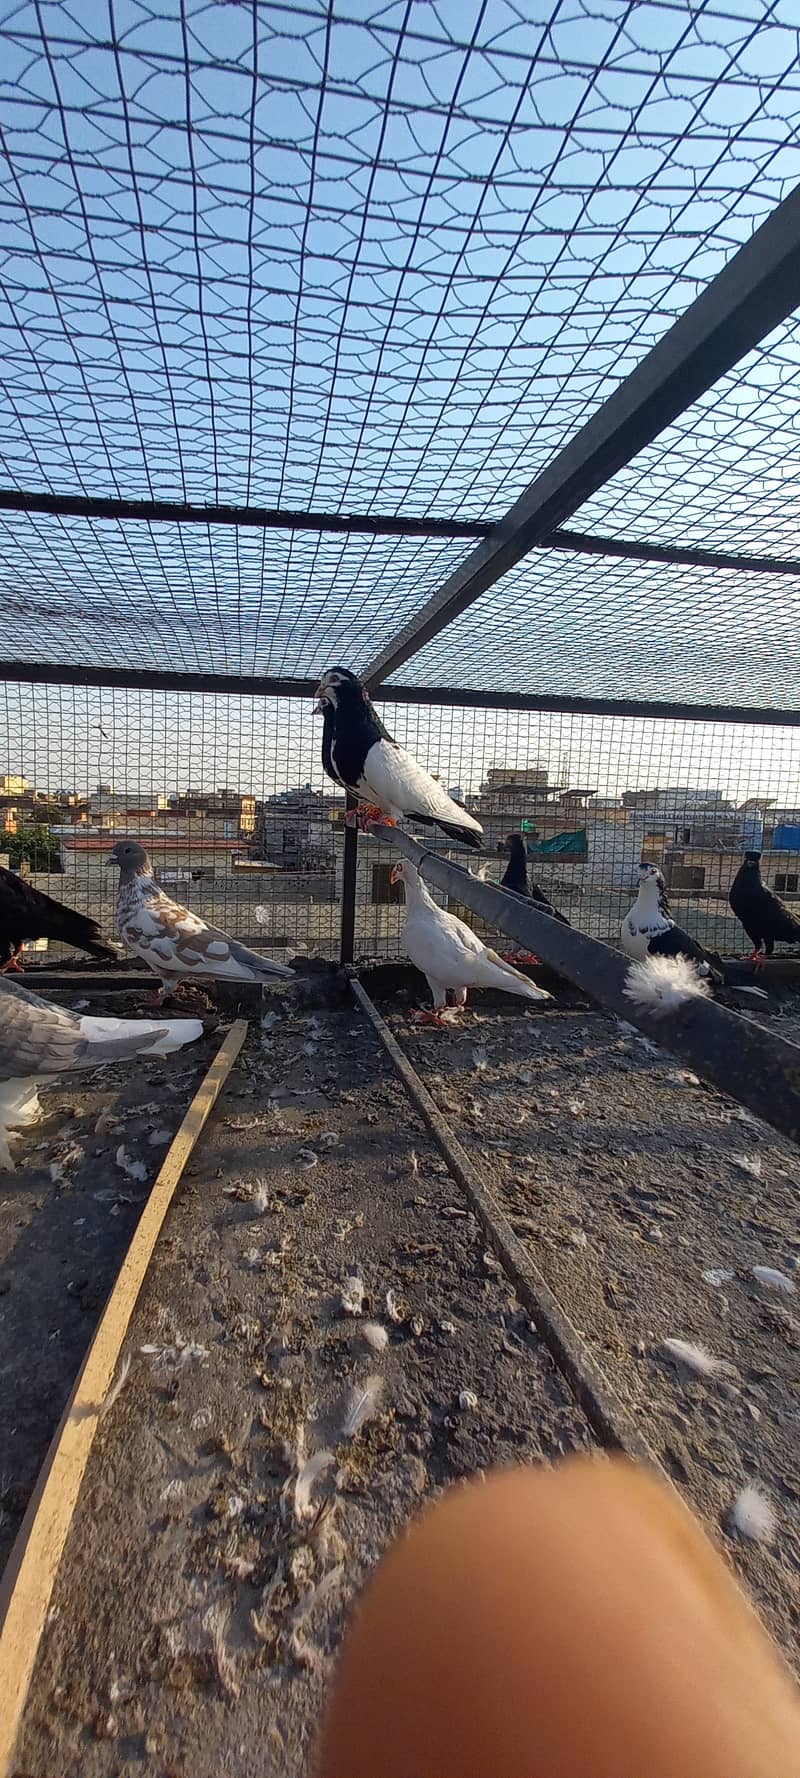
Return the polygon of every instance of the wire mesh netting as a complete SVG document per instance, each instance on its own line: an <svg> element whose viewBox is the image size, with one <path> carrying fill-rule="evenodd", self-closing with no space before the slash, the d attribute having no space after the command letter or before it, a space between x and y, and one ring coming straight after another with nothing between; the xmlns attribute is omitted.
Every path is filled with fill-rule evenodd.
<svg viewBox="0 0 800 1778"><path fill-rule="evenodd" d="M358 668L428 596L432 585L460 561L469 545L431 540L362 537L188 524L155 524L30 515L23 518L0 514L0 587L5 645L10 659L167 670L304 677L342 660Z"/></svg>
<svg viewBox="0 0 800 1778"><path fill-rule="evenodd" d="M112 845L122 835L141 838L168 893L258 949L282 959L295 950L338 957L345 803L320 768L321 729L310 700L7 685L0 709L0 853L27 860L35 884L113 928L116 874L105 866ZM379 706L390 730L476 811L485 832L483 861L489 880L499 880L506 863L498 848L512 831L524 832L532 874L573 924L600 938L616 940L642 855L661 864L678 921L723 952L740 950L746 941L727 905L728 889L747 843L764 843L764 878L790 899L800 893L800 730L782 728L393 704ZM372 838L358 845L355 946L358 957L400 953L403 909L388 881L396 855Z"/></svg>
<svg viewBox="0 0 800 1778"><path fill-rule="evenodd" d="M800 511L796 466L800 449L800 320L794 315L745 358L607 484L576 514L575 525L594 534L792 559L797 557Z"/></svg>
<svg viewBox="0 0 800 1778"><path fill-rule="evenodd" d="M21 486L309 506L350 504L499 513L782 197L800 173L797 23L790 0L758 0L745 10L714 0L687 9L659 0L572 0L387 6L120 0L106 8L6 1L2 32L4 339L3 446L8 479Z"/></svg>
<svg viewBox="0 0 800 1778"><path fill-rule="evenodd" d="M746 10L713 0L685 9L666 0L575 0L368 4L113 0L108 10L21 0L2 9L0 266L2 480L13 490L497 518L771 211L800 175L798 29L791 0L755 0ZM275 656L275 672L303 672L339 653L360 616L374 652L400 605L405 616L460 557L463 546L347 549L174 526L122 528L5 514L2 551L17 627L7 635L22 658L108 659L140 636L146 661L187 673L210 664L233 673ZM592 519L653 537L678 531L689 465L690 534L731 543L752 535L746 458L753 452L765 513L760 548L786 549L794 521L780 494L794 431L787 404L796 369L795 333L786 328L753 363L743 385L727 384L590 509Z"/></svg>
<svg viewBox="0 0 800 1778"><path fill-rule="evenodd" d="M557 550L535 550L398 670L397 683L545 696L674 702L797 709L800 676L800 578L573 554Z"/></svg>

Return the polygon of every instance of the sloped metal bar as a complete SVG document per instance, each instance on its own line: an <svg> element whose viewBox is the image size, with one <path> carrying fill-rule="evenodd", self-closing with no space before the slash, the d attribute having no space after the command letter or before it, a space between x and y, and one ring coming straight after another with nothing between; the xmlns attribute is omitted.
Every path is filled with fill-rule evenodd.
<svg viewBox="0 0 800 1778"><path fill-rule="evenodd" d="M374 659L363 676L371 689L380 685L564 521L738 361L797 306L800 289L800 191L799 187L773 212L645 358L529 486L483 542L479 543L427 603Z"/></svg>

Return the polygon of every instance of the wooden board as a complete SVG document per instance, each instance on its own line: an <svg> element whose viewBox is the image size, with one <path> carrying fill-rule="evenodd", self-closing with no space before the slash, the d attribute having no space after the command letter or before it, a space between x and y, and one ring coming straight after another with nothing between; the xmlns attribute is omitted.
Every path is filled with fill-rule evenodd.
<svg viewBox="0 0 800 1778"><path fill-rule="evenodd" d="M104 1402L139 1293L163 1223L193 1148L226 1081L247 1034L247 1021L239 1020L231 1027L188 1109L161 1166L61 1420L48 1451L0 1585L0 1778L10 1778L17 1735L58 1569Z"/></svg>

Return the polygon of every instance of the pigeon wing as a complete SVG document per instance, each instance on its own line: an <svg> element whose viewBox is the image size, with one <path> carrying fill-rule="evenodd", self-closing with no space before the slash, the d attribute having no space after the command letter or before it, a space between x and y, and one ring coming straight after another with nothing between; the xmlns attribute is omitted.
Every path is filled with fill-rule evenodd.
<svg viewBox="0 0 800 1778"><path fill-rule="evenodd" d="M446 823L453 827L483 833L480 824L449 796L442 786L425 770L413 756L397 743L383 738L373 744L366 756L360 790L366 793L387 813Z"/></svg>
<svg viewBox="0 0 800 1778"><path fill-rule="evenodd" d="M148 1024L137 1030L133 1024L118 1035L91 1037L86 1034L83 1021L73 1012L55 1005L16 985L0 980L0 1079L45 1078L104 1061L122 1059L152 1046L158 1040L159 1028Z"/></svg>

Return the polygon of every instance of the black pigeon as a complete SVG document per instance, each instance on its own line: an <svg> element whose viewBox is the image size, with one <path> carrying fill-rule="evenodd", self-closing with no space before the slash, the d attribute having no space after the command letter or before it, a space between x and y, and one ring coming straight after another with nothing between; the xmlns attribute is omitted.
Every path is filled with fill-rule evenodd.
<svg viewBox="0 0 800 1778"><path fill-rule="evenodd" d="M570 922L548 899L539 885L532 879L528 882L527 865L527 855L524 840L520 834L514 833L507 836L506 843L510 853L509 862L500 884L533 901L545 912L560 922L569 926Z"/></svg>
<svg viewBox="0 0 800 1778"><path fill-rule="evenodd" d="M776 942L800 945L800 921L780 899L762 883L760 871L760 852L752 851L745 853L744 860L731 886L728 903L744 928L754 947L750 961L757 962L761 957L762 949L766 957L772 956Z"/></svg>
<svg viewBox="0 0 800 1778"><path fill-rule="evenodd" d="M11 969L21 972L17 959L24 943L41 938L48 938L80 949L99 959L117 960L119 950L104 940L98 923L48 896L10 870L0 866L0 975Z"/></svg>
<svg viewBox="0 0 800 1778"><path fill-rule="evenodd" d="M353 673L343 668L332 668L323 675L316 692L317 710L324 714L322 757L324 770L333 781L360 799L359 815L362 826L383 821L393 825L407 817L428 826L438 826L449 838L479 849L482 828L407 751L392 738L380 720L364 687Z"/></svg>

